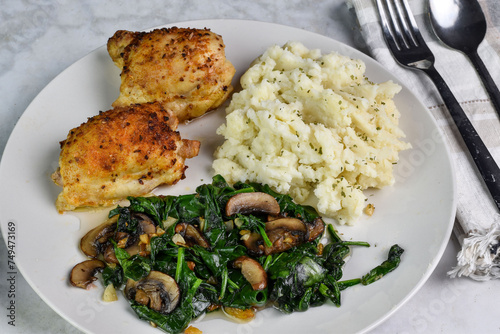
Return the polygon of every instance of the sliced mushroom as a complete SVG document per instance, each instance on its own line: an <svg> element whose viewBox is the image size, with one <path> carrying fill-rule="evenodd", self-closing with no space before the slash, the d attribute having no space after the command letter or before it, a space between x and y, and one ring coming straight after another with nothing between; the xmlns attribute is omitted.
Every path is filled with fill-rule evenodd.
<svg viewBox="0 0 500 334"><path fill-rule="evenodd" d="M140 240L140 236L145 234L150 235L156 233L156 226L153 220L146 215L142 213L135 213L132 215L132 219L136 220L137 224L135 231L129 233L125 232L116 232L115 237L116 242L117 240L118 247L126 249L138 244Z"/></svg>
<svg viewBox="0 0 500 334"><path fill-rule="evenodd" d="M241 256L234 260L233 265L237 268L241 269L242 274L245 278L251 285L253 290L264 290L267 286L267 274L259 262L249 257L245 256Z"/></svg>
<svg viewBox="0 0 500 334"><path fill-rule="evenodd" d="M133 244L134 238L132 238L130 234L126 232L116 232L114 235L114 240L116 241L118 249L119 248L125 248L130 245Z"/></svg>
<svg viewBox="0 0 500 334"><path fill-rule="evenodd" d="M141 251L141 246L137 243L134 244L130 246L125 249L130 256L132 256L140 253Z"/></svg>
<svg viewBox="0 0 500 334"><path fill-rule="evenodd" d="M109 263L114 263L118 264L119 262L117 258L114 250L114 246L110 243L106 248L103 253L103 257L106 262ZM130 256L132 256L138 254L142 255L145 251L143 248L145 248L145 245L140 245L136 242L125 249Z"/></svg>
<svg viewBox="0 0 500 334"><path fill-rule="evenodd" d="M148 216L144 214L140 213L136 213L135 215L134 213L134 218L138 219L139 223L138 230L138 234L154 234L156 231L156 227L153 220Z"/></svg>
<svg viewBox="0 0 500 334"><path fill-rule="evenodd" d="M285 229L291 231L295 231L300 232L304 234L308 231L306 226L302 220L295 218L282 218L278 219L267 222L265 227L266 231L271 231L280 228Z"/></svg>
<svg viewBox="0 0 500 334"><path fill-rule="evenodd" d="M128 280L124 292L127 298L147 306L152 309L163 314L167 314L173 311L179 302L180 292L178 285L172 277L164 273L157 271L151 271L148 276L138 281Z"/></svg>
<svg viewBox="0 0 500 334"><path fill-rule="evenodd" d="M113 236L115 232L117 223L118 215L116 215L111 218L107 220L102 224L91 230L81 239L80 246L81 250L89 257L95 258L104 250L102 249L107 242L109 238Z"/></svg>
<svg viewBox="0 0 500 334"><path fill-rule="evenodd" d="M146 249L146 245L140 243L142 234L147 236L155 234L157 230L156 226L151 218L144 214L140 213L136 213L132 216L138 220L138 225L137 232L132 235L125 232L117 232L113 235L118 247L125 249L129 254L130 256L138 254L143 255L147 255ZM108 244L102 252L105 261L109 263L118 263L118 261L115 254L113 245Z"/></svg>
<svg viewBox="0 0 500 334"><path fill-rule="evenodd" d="M197 228L190 224L186 223L178 223L175 228L175 232L180 234L186 242L188 247L196 244L204 248L208 248L211 246L207 240Z"/></svg>
<svg viewBox="0 0 500 334"><path fill-rule="evenodd" d="M103 251L103 256L104 260L108 263L113 263L118 264L119 262L116 257L114 249L114 246L111 244L109 244L106 248L104 252Z"/></svg>
<svg viewBox="0 0 500 334"><path fill-rule="evenodd" d="M272 247L265 247L264 251L266 255L283 252L288 250L301 244L306 240L305 234L300 231L295 231L284 228L278 228L273 230L266 233L272 244Z"/></svg>
<svg viewBox="0 0 500 334"><path fill-rule="evenodd" d="M266 222L265 230L268 237L272 244L271 247L266 246L260 234L254 232L244 239L243 242L251 255L259 256L279 253L285 251L301 244L307 241L313 241L324 232L324 224L321 218L315 219L313 223L305 223L301 220L296 218L280 218Z"/></svg>
<svg viewBox="0 0 500 334"><path fill-rule="evenodd" d="M70 282L73 286L85 289L94 281L98 278L94 276L100 271L103 270L106 265L102 261L95 259L90 259L82 262L74 266L71 272L70 277Z"/></svg>
<svg viewBox="0 0 500 334"><path fill-rule="evenodd" d="M259 233L255 232L251 232L251 233L246 234L242 237L243 243L248 250L249 254L256 256L260 256L264 255L265 248L264 241L262 237Z"/></svg>
<svg viewBox="0 0 500 334"><path fill-rule="evenodd" d="M312 241L321 236L322 236L325 230L325 224L323 220L319 217L315 219L314 220L312 224L306 224L307 227L309 232L309 236L308 241Z"/></svg>
<svg viewBox="0 0 500 334"><path fill-rule="evenodd" d="M231 197L228 201L225 209L227 217L238 213L242 214L259 213L273 215L277 216L280 212L280 207L278 203L274 197L266 193L260 192L251 192L247 193L240 193Z"/></svg>

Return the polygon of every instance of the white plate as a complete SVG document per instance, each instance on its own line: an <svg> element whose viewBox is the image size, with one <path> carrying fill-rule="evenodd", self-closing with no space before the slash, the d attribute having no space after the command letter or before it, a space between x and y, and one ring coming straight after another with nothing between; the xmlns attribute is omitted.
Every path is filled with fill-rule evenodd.
<svg viewBox="0 0 500 334"><path fill-rule="evenodd" d="M66 69L39 94L21 117L8 142L0 168L0 185L1 225L5 235L8 222L15 222L17 230L17 264L23 275L37 293L58 313L81 330L93 333L160 333L138 319L122 296L118 302L107 304L101 301L102 286L86 291L68 286L68 274L73 266L85 258L78 248L80 237L105 216L106 212L60 215L55 211L54 201L60 189L51 182L50 175L57 166L60 141L66 138L68 131L102 110L108 110L119 93L119 71L110 60L105 47L101 47ZM342 307L327 305L311 309L307 312L284 315L273 309L263 310L252 323L238 324L211 316L196 322L196 326L205 333L300 333L347 333L368 331L388 317L423 285L439 261L451 232L455 208L453 173L449 154L435 123L430 114L408 89L404 88L395 98L402 115L401 125L414 148L401 154L401 160L396 169L397 184L371 193L370 201L377 207L373 217L361 219L356 226L339 228L346 238L369 241L374 247L356 249L344 272L344 279L359 277L384 260L390 246L397 243L406 250L399 268L383 279L369 286L357 286L343 292ZM319 48L325 53L333 51L363 60L367 66L367 76L373 81L398 80L372 59L352 48L327 37L294 28L268 23L234 20L208 20L177 23L181 27L210 28L224 37L227 58L236 66L235 83L254 59L273 44L281 45L290 40L302 41L308 48ZM199 156L188 161L187 178L175 186L158 189L157 193L191 193L199 184L211 181L212 152L222 139L214 134L216 127L224 121L224 110L220 109L179 129L184 138L201 140L202 148Z"/></svg>

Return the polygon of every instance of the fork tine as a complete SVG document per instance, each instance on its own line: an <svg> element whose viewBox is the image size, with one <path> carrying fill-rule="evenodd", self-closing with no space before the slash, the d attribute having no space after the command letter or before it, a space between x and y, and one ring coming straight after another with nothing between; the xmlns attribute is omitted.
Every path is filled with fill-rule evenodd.
<svg viewBox="0 0 500 334"><path fill-rule="evenodd" d="M383 32L384 37L389 45L390 49L395 50L401 50L400 41L396 40L397 35L395 31L395 27L393 23L394 21L388 16L387 1L377 0L377 4L378 10L381 20Z"/></svg>
<svg viewBox="0 0 500 334"><path fill-rule="evenodd" d="M376 0L378 10L382 25L383 35L393 55L398 62L404 66L415 68L428 68L434 64L434 56L431 51L427 46L421 35L413 15L408 4L407 0Z"/></svg>
<svg viewBox="0 0 500 334"><path fill-rule="evenodd" d="M417 48L422 42L420 32L407 0L394 0L395 5L397 9L402 25L406 35L414 44Z"/></svg>
<svg viewBox="0 0 500 334"><path fill-rule="evenodd" d="M396 0L392 1L390 0L386 0L386 3L391 20L392 24L393 24L394 30L395 35L399 42L400 48L409 48L410 46L408 41L408 37L404 34L408 32L404 29L405 27L405 23L403 18L401 17L397 2ZM396 12L395 6L398 10Z"/></svg>

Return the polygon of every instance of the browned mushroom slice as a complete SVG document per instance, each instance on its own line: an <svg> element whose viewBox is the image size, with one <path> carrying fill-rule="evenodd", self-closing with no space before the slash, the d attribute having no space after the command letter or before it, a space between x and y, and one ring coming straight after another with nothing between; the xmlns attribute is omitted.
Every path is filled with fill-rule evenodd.
<svg viewBox="0 0 500 334"><path fill-rule="evenodd" d="M91 230L81 239L80 246L81 250L89 257L96 258L100 253L104 251L103 246L107 243L108 239L114 235L116 228L118 216L118 214L107 220L102 224Z"/></svg>
<svg viewBox="0 0 500 334"><path fill-rule="evenodd" d="M116 232L113 237L117 244L117 247L121 248L125 248L131 244L133 243L134 238L132 238L130 234L126 232Z"/></svg>
<svg viewBox="0 0 500 334"><path fill-rule="evenodd" d="M242 214L259 213L273 215L278 215L280 212L280 207L278 203L274 197L266 193L260 192L251 192L247 193L240 193L231 197L228 201L225 209L227 217L238 213Z"/></svg>
<svg viewBox="0 0 500 334"><path fill-rule="evenodd" d="M210 244L197 228L190 224L186 223L178 223L175 228L175 232L183 236L184 240L186 241L188 246L193 246L191 245L196 244L204 248L209 248Z"/></svg>
<svg viewBox="0 0 500 334"><path fill-rule="evenodd" d="M273 246L269 247L264 243L262 236L259 233L253 232L247 237L243 238L243 243L247 248L250 255L258 256L274 254L283 252L295 246L297 246L303 243L305 239L303 233L295 233L284 228L277 228L266 233Z"/></svg>
<svg viewBox="0 0 500 334"><path fill-rule="evenodd" d="M104 260L108 263L113 263L118 264L119 262L116 257L114 249L114 246L111 244L109 244L106 248L103 253L103 256Z"/></svg>
<svg viewBox="0 0 500 334"><path fill-rule="evenodd" d="M151 271L148 276L145 277L138 281L128 280L124 292L127 298L147 306L152 309L163 314L167 314L173 311L179 302L180 292L178 285L172 277L164 273L157 271Z"/></svg>
<svg viewBox="0 0 500 334"><path fill-rule="evenodd" d="M134 213L133 218L138 220L137 232L132 235L125 232L117 232L114 234L114 238L117 243L118 247L125 249L131 257L132 256L138 254L143 256L148 253L145 251L146 245L140 245L140 235L146 234L151 235L156 233L156 226L150 217L141 213ZM118 263L115 254L113 244L108 244L102 252L105 260L108 263Z"/></svg>
<svg viewBox="0 0 500 334"><path fill-rule="evenodd" d="M285 228L280 228L267 232L267 235L272 244L272 247L265 247L265 255L280 253L288 250L301 244L305 242L305 234L301 232L293 231L289 230Z"/></svg>
<svg viewBox="0 0 500 334"><path fill-rule="evenodd" d="M312 224L306 224L309 234L308 241L312 241L316 239L317 238L322 236L325 230L325 224L323 220L319 217L315 219L314 220Z"/></svg>
<svg viewBox="0 0 500 334"><path fill-rule="evenodd" d="M259 256L279 253L285 251L301 244L307 241L313 241L324 232L324 222L319 218L312 223L305 223L301 220L296 218L280 218L266 222L266 233L272 244L271 248L265 245L260 234L254 232L244 238L243 242L251 255Z"/></svg>
<svg viewBox="0 0 500 334"><path fill-rule="evenodd" d="M114 250L114 246L110 243L106 248L103 253L103 257L106 262L109 263L114 263L118 264L119 263ZM138 240L137 238L137 242L125 248L124 248L130 256L132 256L138 254L142 256L143 249L143 245L139 245Z"/></svg>
<svg viewBox="0 0 500 334"><path fill-rule="evenodd" d="M285 251L301 244L307 239L308 230L305 224L300 219L294 218L283 218L275 220L266 223L266 232L268 237L272 243L272 247L270 248L266 247L265 252L266 255Z"/></svg>
<svg viewBox="0 0 500 334"><path fill-rule="evenodd" d="M138 234L154 234L156 231L156 227L152 219L148 216L144 214L140 213L136 213L135 215L134 213L134 218L138 219L139 223L138 224L139 229L138 230Z"/></svg>
<svg viewBox="0 0 500 334"><path fill-rule="evenodd" d="M141 248L138 243L136 243L126 248L125 249L130 256L132 256L140 253L141 249Z"/></svg>
<svg viewBox="0 0 500 334"><path fill-rule="evenodd" d="M118 247L126 249L138 244L140 240L140 236L145 234L150 235L156 233L156 226L153 220L148 216L142 213L134 213L131 218L136 221L137 225L135 231L130 233L124 232L116 232L114 237L117 242Z"/></svg>
<svg viewBox="0 0 500 334"><path fill-rule="evenodd" d="M82 262L74 266L71 272L70 277L70 282L73 286L85 289L94 281L98 278L94 276L99 272L104 269L105 263L99 260L95 259L91 259Z"/></svg>
<svg viewBox="0 0 500 334"><path fill-rule="evenodd" d="M267 222L265 227L266 231L271 231L280 228L285 229L291 231L296 231L301 233L306 234L308 230L304 222L299 219L295 218L282 218L278 219Z"/></svg>
<svg viewBox="0 0 500 334"><path fill-rule="evenodd" d="M241 256L234 260L233 265L237 268L241 269L242 274L252 287L253 290L264 290L267 286L267 274L259 262L249 257L245 256Z"/></svg>
<svg viewBox="0 0 500 334"><path fill-rule="evenodd" d="M264 251L266 247L265 247L263 238L260 234L256 232L252 232L242 237L243 243L248 250L249 254L252 255L256 256L260 256L264 255Z"/></svg>

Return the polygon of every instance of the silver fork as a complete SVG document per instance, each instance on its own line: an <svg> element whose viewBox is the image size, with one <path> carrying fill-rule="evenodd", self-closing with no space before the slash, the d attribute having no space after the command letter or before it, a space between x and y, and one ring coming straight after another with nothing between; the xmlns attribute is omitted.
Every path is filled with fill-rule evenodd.
<svg viewBox="0 0 500 334"><path fill-rule="evenodd" d="M481 175L499 210L500 210L500 170L498 166L461 107L445 82L434 66L434 56L423 39L406 0L376 0L382 24L383 35L395 59L403 66L425 72L435 84L471 155Z"/></svg>

